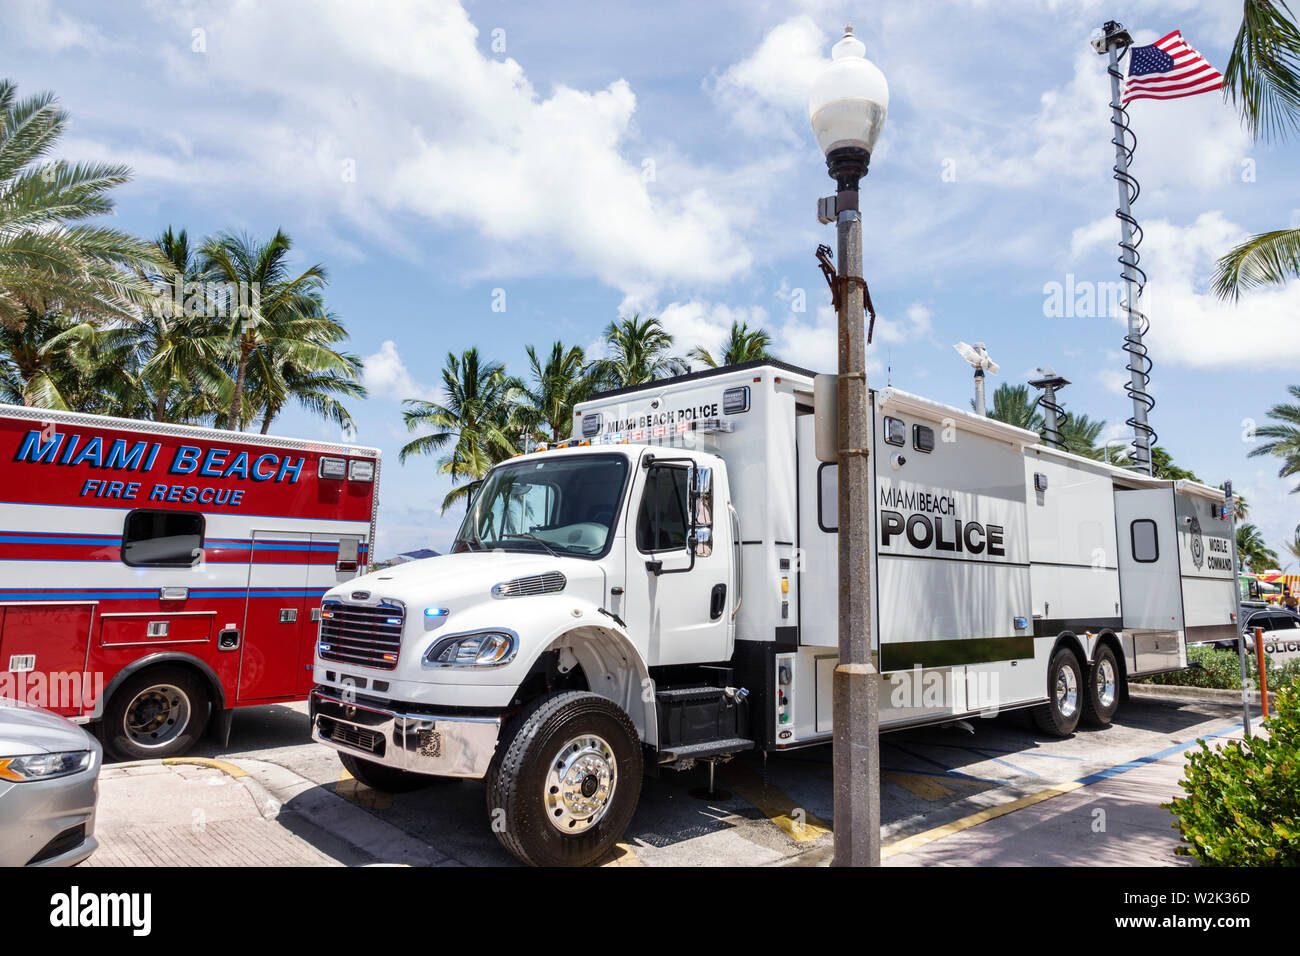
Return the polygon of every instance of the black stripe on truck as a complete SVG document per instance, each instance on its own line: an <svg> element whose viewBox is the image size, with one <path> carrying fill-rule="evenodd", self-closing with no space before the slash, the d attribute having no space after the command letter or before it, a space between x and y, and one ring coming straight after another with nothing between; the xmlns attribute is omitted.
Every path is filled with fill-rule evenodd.
<svg viewBox="0 0 1300 956"><path fill-rule="evenodd" d="M1034 619L1033 623L1034 637L1056 636L1067 631L1075 634L1079 634L1090 631L1094 633L1101 630L1118 630L1122 628L1122 617L1109 617L1107 618L1094 618Z"/></svg>
<svg viewBox="0 0 1300 956"><path fill-rule="evenodd" d="M901 642L897 643L883 642L881 648L881 671L909 670L915 667L930 668L998 661L1029 659L1034 657L1034 640L1031 634L1000 637L952 639L948 640Z"/></svg>

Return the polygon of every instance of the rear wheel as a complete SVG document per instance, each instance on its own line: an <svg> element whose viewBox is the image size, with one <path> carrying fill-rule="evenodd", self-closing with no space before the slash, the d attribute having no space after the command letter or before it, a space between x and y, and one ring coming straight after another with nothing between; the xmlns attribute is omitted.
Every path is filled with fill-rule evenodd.
<svg viewBox="0 0 1300 956"><path fill-rule="evenodd" d="M347 771L353 778L373 789L389 793L398 793L409 792L424 788L440 778L405 771L339 752L340 760Z"/></svg>
<svg viewBox="0 0 1300 956"><path fill-rule="evenodd" d="M1078 657L1068 647L1060 647L1054 653L1050 661L1047 678L1048 703L1033 709L1034 722L1042 732L1057 737L1066 737L1073 733L1077 726L1081 715L1084 686L1082 671Z"/></svg>
<svg viewBox="0 0 1300 956"><path fill-rule="evenodd" d="M625 713L610 700L586 692L570 691L543 697L517 718L499 745L487 779L487 804L492 826L502 844L521 861L535 866L582 866L598 861L622 836L638 803L643 771L641 744L635 727Z"/></svg>
<svg viewBox="0 0 1300 956"><path fill-rule="evenodd" d="M116 759L125 761L176 756L188 752L199 737L209 717L210 693L206 681L189 669L176 666L155 666L128 678L114 693L105 710L103 731L106 747Z"/></svg>
<svg viewBox="0 0 1300 956"><path fill-rule="evenodd" d="M1119 706L1119 686L1120 672L1114 652L1109 646L1103 645L1098 650L1090 670L1084 697L1083 719L1089 726L1104 727L1110 724Z"/></svg>

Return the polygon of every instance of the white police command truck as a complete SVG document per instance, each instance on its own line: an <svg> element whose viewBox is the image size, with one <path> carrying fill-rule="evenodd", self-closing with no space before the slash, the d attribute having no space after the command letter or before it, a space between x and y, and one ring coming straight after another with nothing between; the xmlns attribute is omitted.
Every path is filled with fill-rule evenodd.
<svg viewBox="0 0 1300 956"><path fill-rule="evenodd" d="M450 554L370 573L325 594L312 700L313 737L336 750L355 778L383 790L413 789L433 776L486 778L487 805L500 839L521 861L544 866L597 861L621 837L636 807L644 774L724 760L749 749L776 751L832 739L832 673L837 661L837 469L814 456L813 373L766 360L598 395L575 410L574 440L497 465L479 486ZM892 389L872 393L872 636L880 677L881 727L900 728L1025 706L1046 734L1069 735L1080 721L1109 724L1129 678L1186 666L1186 644L1235 636L1235 594L1227 517L1220 492L1197 484L1160 480L1044 446L1037 434Z"/></svg>

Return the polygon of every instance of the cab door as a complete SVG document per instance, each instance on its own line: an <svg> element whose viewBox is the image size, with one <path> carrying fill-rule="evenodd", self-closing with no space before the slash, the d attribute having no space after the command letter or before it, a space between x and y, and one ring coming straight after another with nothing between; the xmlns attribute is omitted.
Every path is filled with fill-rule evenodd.
<svg viewBox="0 0 1300 956"><path fill-rule="evenodd" d="M245 701L293 696L298 692L303 630L309 625L308 582L313 552L310 535L302 532L255 531L251 543L246 614L238 686L238 700Z"/></svg>
<svg viewBox="0 0 1300 956"><path fill-rule="evenodd" d="M725 477L721 469L692 470L692 461L676 458L638 468L626 520L625 546L627 551L624 621L632 632L646 635L648 664L657 665L715 662L729 659L731 651L730 617L733 609L730 528L725 509L726 494ZM691 495L692 473L703 479L705 470L723 486L710 488L709 494ZM693 558L688 545L693 504L703 523ZM724 502L721 520L714 520L714 501Z"/></svg>

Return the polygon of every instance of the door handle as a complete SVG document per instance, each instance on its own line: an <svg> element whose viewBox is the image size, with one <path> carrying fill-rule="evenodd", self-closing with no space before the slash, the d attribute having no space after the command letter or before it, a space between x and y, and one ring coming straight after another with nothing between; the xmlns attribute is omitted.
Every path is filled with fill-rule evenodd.
<svg viewBox="0 0 1300 956"><path fill-rule="evenodd" d="M710 600L710 616L711 620L716 620L721 617L726 608L726 598L727 586L724 582L716 585L712 588Z"/></svg>

